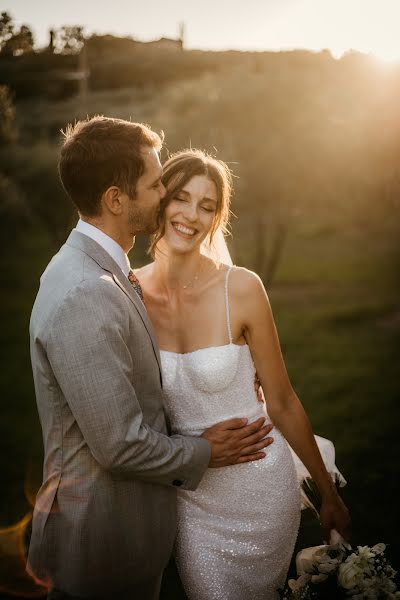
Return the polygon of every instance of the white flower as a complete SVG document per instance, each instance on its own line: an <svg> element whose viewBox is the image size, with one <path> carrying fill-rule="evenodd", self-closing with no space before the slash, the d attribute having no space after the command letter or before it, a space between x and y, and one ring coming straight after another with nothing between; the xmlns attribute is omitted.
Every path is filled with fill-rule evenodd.
<svg viewBox="0 0 400 600"><path fill-rule="evenodd" d="M338 582L340 586L349 590L356 587L360 577L361 572L353 560L349 560L355 554L352 554L345 562L340 565L339 569L338 578Z"/></svg>
<svg viewBox="0 0 400 600"><path fill-rule="evenodd" d="M368 561L369 559L374 558L374 552L367 546L358 546L357 548L360 559Z"/></svg>
<svg viewBox="0 0 400 600"><path fill-rule="evenodd" d="M318 559L320 555L325 554L325 550L326 546L322 545L323 546L318 546L306 548L302 550L297 554L296 559L296 568L298 575L305 573L313 573L315 564L320 561Z"/></svg>
<svg viewBox="0 0 400 600"><path fill-rule="evenodd" d="M339 568L339 583L344 587L350 589L356 586L355 582L364 580L365 578L374 574L374 558L375 556L367 545L363 547L359 546L356 552L352 553ZM341 582L340 577L342 577L343 585Z"/></svg>
<svg viewBox="0 0 400 600"><path fill-rule="evenodd" d="M355 569L359 570L361 572L362 570L360 564L359 558L357 554L353 552L353 553L349 555L346 559L343 564L350 565Z"/></svg>
<svg viewBox="0 0 400 600"><path fill-rule="evenodd" d="M376 555L381 554L385 551L386 547L387 546L383 543L377 543L379 544L375 544L371 549L375 554Z"/></svg>

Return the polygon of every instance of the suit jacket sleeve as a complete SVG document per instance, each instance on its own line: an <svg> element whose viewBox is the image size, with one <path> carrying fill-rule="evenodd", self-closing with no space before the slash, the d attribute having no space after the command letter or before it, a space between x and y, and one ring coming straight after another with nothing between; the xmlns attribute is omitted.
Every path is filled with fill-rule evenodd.
<svg viewBox="0 0 400 600"><path fill-rule="evenodd" d="M129 311L119 288L106 280L83 281L68 293L49 324L46 347L49 362L63 394L94 457L105 469L147 481L170 485L176 480L183 482L182 487L188 489L196 488L209 463L211 450L207 441L202 438L179 436L169 436L154 430L144 422L140 402L136 395L132 375L132 354L128 348L129 324Z"/></svg>

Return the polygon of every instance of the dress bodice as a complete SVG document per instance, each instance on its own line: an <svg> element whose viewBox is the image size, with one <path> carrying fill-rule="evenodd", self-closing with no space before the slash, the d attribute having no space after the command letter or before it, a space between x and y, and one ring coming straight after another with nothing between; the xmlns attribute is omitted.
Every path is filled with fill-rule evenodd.
<svg viewBox="0 0 400 600"><path fill-rule="evenodd" d="M202 348L185 354L161 350L161 357L166 408L170 421L172 432L189 435L199 435L207 428L220 421L235 417L246 417L250 422L261 416L267 417L265 406L258 398L254 388L255 368L248 345L233 344L230 322L228 283L230 269L227 270L225 281L225 299L229 344Z"/></svg>
<svg viewBox="0 0 400 600"><path fill-rule="evenodd" d="M161 351L161 357L166 407L170 420L172 432L189 435L199 435L207 428L220 421L235 417L246 417L250 422L263 415L267 417L265 405L259 401L254 386L255 369L248 345L229 344L222 346L205 348L186 354L180 354Z"/></svg>

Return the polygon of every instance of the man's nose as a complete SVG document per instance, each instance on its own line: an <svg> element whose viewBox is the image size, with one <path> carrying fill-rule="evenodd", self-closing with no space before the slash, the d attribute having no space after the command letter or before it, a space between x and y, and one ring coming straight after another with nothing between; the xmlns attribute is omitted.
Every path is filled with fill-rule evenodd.
<svg viewBox="0 0 400 600"><path fill-rule="evenodd" d="M164 186L161 181L160 186L160 199L163 199L165 196L167 191L165 186Z"/></svg>

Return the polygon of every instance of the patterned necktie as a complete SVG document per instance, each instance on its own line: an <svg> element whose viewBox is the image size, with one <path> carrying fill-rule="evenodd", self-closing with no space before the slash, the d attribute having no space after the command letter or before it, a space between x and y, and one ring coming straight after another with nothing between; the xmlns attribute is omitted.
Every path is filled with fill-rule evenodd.
<svg viewBox="0 0 400 600"><path fill-rule="evenodd" d="M140 283L138 279L132 270L131 268L128 275L128 278L133 287L135 291L138 295L143 303L144 303L144 298L142 289Z"/></svg>

